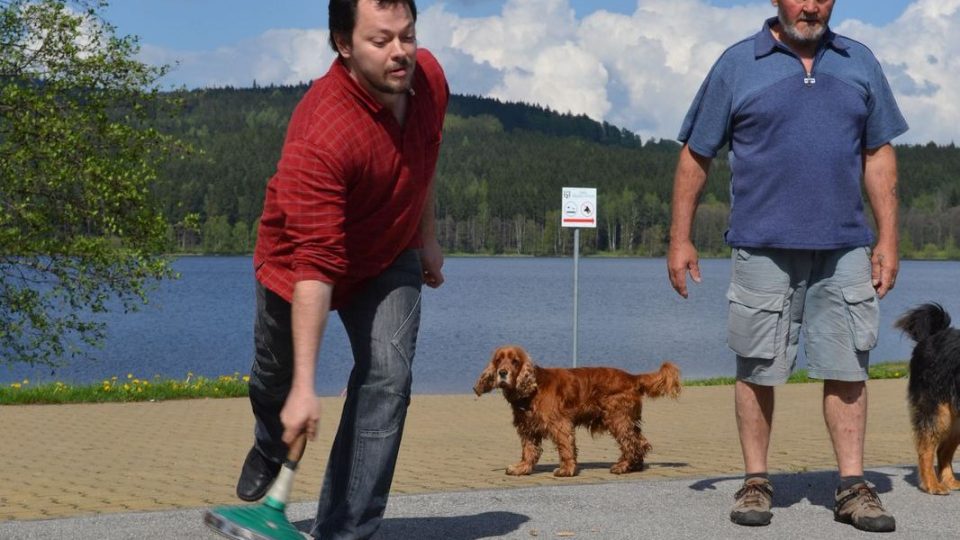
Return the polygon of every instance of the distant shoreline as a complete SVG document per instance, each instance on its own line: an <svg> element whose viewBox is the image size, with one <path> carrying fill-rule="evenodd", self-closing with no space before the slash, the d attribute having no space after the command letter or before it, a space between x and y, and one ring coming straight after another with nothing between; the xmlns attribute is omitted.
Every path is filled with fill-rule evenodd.
<svg viewBox="0 0 960 540"><path fill-rule="evenodd" d="M31 386L29 382L0 383L0 405L18 405L151 402L190 399L233 398L247 397L247 378L238 374L213 378L187 376L185 380L155 378L151 381L130 376L126 378L112 377L100 383L72 386L57 382ZM870 366L870 380L906 378L909 370L907 362L885 362ZM732 385L736 380L732 377L716 377L682 382L685 387L719 386ZM805 384L819 381L808 379L806 370L800 369L791 375L788 384ZM413 395L471 395L466 392L414 392ZM343 396L324 394L319 397L334 398Z"/></svg>

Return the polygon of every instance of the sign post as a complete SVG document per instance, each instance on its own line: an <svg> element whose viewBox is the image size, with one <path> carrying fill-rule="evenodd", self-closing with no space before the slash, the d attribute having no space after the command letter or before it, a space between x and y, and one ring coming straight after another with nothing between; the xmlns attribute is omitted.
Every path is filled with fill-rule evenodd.
<svg viewBox="0 0 960 540"><path fill-rule="evenodd" d="M574 227L574 276L573 299L573 367L577 367L578 349L578 284L580 228L596 228L596 217L597 209L595 188L573 188L563 187L562 192L562 199L561 222L562 227Z"/></svg>

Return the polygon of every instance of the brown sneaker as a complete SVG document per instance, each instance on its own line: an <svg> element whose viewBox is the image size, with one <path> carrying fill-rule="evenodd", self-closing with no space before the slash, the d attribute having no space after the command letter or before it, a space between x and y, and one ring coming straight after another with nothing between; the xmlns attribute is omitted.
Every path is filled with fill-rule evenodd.
<svg viewBox="0 0 960 540"><path fill-rule="evenodd" d="M756 477L745 481L743 485L735 494L736 501L730 514L731 521L739 525L750 526L765 526L769 524L772 517L771 508L773 492L772 484L767 479Z"/></svg>
<svg viewBox="0 0 960 540"><path fill-rule="evenodd" d="M895 530L895 518L884 509L879 498L874 490L865 483L858 483L843 491L838 488L835 498L835 506L834 513L836 521L851 524L858 529L870 532L891 532Z"/></svg>

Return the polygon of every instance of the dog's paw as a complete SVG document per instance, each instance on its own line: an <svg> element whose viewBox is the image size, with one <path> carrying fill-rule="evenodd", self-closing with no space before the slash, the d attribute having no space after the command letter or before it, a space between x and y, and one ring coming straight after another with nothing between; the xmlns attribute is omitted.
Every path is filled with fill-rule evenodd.
<svg viewBox="0 0 960 540"><path fill-rule="evenodd" d="M920 489L925 492L934 495L949 495L951 490L947 486L943 484L933 484L929 486L921 484Z"/></svg>
<svg viewBox="0 0 960 540"><path fill-rule="evenodd" d="M629 473L635 471L640 471L644 468L642 463L637 464L633 464L629 462L619 462L610 467L610 472L613 474L624 474Z"/></svg>
<svg viewBox="0 0 960 540"><path fill-rule="evenodd" d="M557 468L553 471L553 475L557 477L571 477L577 475L577 468L574 466L562 466Z"/></svg>
<svg viewBox="0 0 960 540"><path fill-rule="evenodd" d="M506 474L514 476L527 475L532 471L532 467L527 465L524 463L514 464L506 468Z"/></svg>
<svg viewBox="0 0 960 540"><path fill-rule="evenodd" d="M960 481L954 475L952 468L948 469L944 468L946 469L941 470L939 476L940 483L948 490L960 490Z"/></svg>

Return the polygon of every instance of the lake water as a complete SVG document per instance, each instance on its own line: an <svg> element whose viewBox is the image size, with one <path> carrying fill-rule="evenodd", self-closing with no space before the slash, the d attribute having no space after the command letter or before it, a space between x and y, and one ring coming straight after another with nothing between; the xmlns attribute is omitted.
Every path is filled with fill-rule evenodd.
<svg viewBox="0 0 960 540"><path fill-rule="evenodd" d="M570 366L572 362L573 259L515 258L448 258L444 267L446 282L439 290L424 289L422 325L414 367L414 393L470 393L472 386L496 345L521 343L542 366ZM28 378L34 383L58 380L70 383L96 382L112 376L184 378L190 372L211 377L248 372L252 356L253 278L250 257L190 257L174 261L182 279L162 283L142 312L108 317L109 335L105 349L96 352L97 359L57 368L17 366L0 367L0 384ZM679 364L685 379L733 375L734 357L725 344L726 304L725 293L730 273L729 259L701 260L704 282L691 285L690 298L684 301L669 286L664 259L580 259L579 365L610 365L636 372L656 369L667 358ZM903 261L896 288L881 302L882 324L879 342L871 357L873 362L909 359L912 343L892 327L893 321L906 309L924 301L938 301L960 321L960 287L956 286L960 262ZM338 318L333 317L327 330L318 371L318 391L324 395L338 394L346 383L352 363L347 339Z"/></svg>

